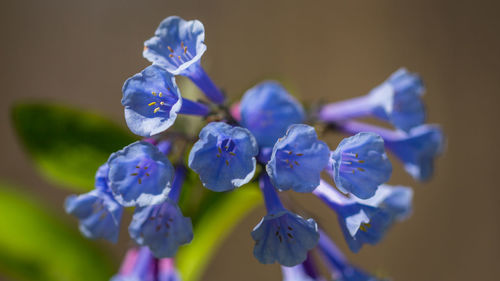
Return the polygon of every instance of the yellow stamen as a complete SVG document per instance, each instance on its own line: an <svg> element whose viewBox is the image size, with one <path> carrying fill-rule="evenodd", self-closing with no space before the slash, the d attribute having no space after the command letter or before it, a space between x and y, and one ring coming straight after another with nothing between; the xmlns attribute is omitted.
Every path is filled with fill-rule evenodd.
<svg viewBox="0 0 500 281"><path fill-rule="evenodd" d="M156 102L152 102L147 105L150 106L157 104L156 103Z"/></svg>
<svg viewBox="0 0 500 281"><path fill-rule="evenodd" d="M160 107L158 107L154 109L154 113L157 113L160 109Z"/></svg>
<svg viewBox="0 0 500 281"><path fill-rule="evenodd" d="M172 48L169 46L167 46L168 50L172 53L174 52Z"/></svg>

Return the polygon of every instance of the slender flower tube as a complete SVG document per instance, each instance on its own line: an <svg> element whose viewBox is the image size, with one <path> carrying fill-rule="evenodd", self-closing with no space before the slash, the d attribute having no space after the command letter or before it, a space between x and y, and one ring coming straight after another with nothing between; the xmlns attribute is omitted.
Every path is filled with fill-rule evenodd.
<svg viewBox="0 0 500 281"><path fill-rule="evenodd" d="M146 137L158 134L166 130L173 125L178 114L186 114L204 116L209 113L209 109L206 105L182 98L173 76L159 66L152 65L130 78L124 83L122 91L123 92L122 105L124 106L125 118L128 126L132 132L138 135Z"/></svg>
<svg viewBox="0 0 500 281"><path fill-rule="evenodd" d="M421 97L424 92L424 86L419 76L415 74L409 73L406 69L402 68L395 72L383 83L364 96L337 103L333 103L326 105L319 111L318 115L319 119L328 122L336 122L348 120L354 118L373 116L385 121L389 122L399 129L406 131L425 123L425 109Z"/></svg>
<svg viewBox="0 0 500 281"><path fill-rule="evenodd" d="M322 230L319 230L320 236L319 240L318 247L321 253L326 261L335 280L346 281L375 281L380 280L364 272L358 268L350 264L338 248Z"/></svg>
<svg viewBox="0 0 500 281"><path fill-rule="evenodd" d="M136 249L132 249L128 251L118 274L112 277L111 281L156 281L155 273L156 261L152 254L146 247L143 247L138 250Z"/></svg>
<svg viewBox="0 0 500 281"><path fill-rule="evenodd" d="M293 124L299 124L305 122L305 113L302 105L291 96L278 82L272 81L265 81L249 89L243 96L239 109L241 117L241 125L249 130L255 137L260 147L273 147L277 140L285 134L289 126Z"/></svg>
<svg viewBox="0 0 500 281"><path fill-rule="evenodd" d="M87 193L78 196L74 195L69 196L65 202L65 208L66 212L73 215L79 219L79 228L82 234L88 238L95 239L103 238L115 243L118 239L120 224L123 211L123 207L114 199L107 185L106 179L108 170L108 166L104 164L97 170L95 181L95 189Z"/></svg>
<svg viewBox="0 0 500 281"><path fill-rule="evenodd" d="M205 187L213 191L227 191L241 186L247 183L253 178L256 167L256 157L258 153L258 148L256 140L251 133L247 129L240 127L233 127L227 124L220 122L212 122L205 126L201 131L199 135L199 139L194 145L189 155L188 166L199 175L200 179Z"/></svg>
<svg viewBox="0 0 500 281"><path fill-rule="evenodd" d="M283 277L283 281L316 281L321 280L309 276L305 269L303 263L292 267L289 267L281 266L282 273Z"/></svg>
<svg viewBox="0 0 500 281"><path fill-rule="evenodd" d="M136 208L132 221L129 227L130 236L139 244L143 246L148 246L157 258L172 257L176 254L178 247L191 241L193 236L192 224L190 218L185 218L177 204L186 174L186 168L183 166L178 166L175 171L174 181L170 192L166 201L160 204L141 208Z"/></svg>
<svg viewBox="0 0 500 281"><path fill-rule="evenodd" d="M298 192L310 192L319 185L321 172L327 165L329 160L329 147L322 141L318 140L317 135L313 127L302 124L294 124L289 127L285 136L279 139L274 146L270 160L266 167L266 169L274 186L281 190L285 190L292 189Z"/></svg>
<svg viewBox="0 0 500 281"><path fill-rule="evenodd" d="M125 206L138 206L140 207L157 204L165 200L170 190L174 172L171 164L167 157L155 146L150 143L142 141L138 141L111 155L107 162L109 169L107 181L110 188L116 200L121 204Z"/></svg>
<svg viewBox="0 0 500 281"><path fill-rule="evenodd" d="M379 185L388 181L392 172L392 166L384 150L384 139L375 133L363 132L343 140L331 155L331 173L337 187L342 191L346 193L351 193L360 198L366 199L372 197L375 193Z"/></svg>
<svg viewBox="0 0 500 281"><path fill-rule="evenodd" d="M173 75L179 75L186 76L192 80L205 94L213 103L222 104L225 100L225 96L212 81L202 67L200 61L203 54L206 50L206 46L204 42L205 36L205 32L203 24L197 20L188 21L176 16L172 16L163 20L155 32L155 35L144 43L144 47L143 56L152 63L161 67Z"/></svg>
<svg viewBox="0 0 500 281"><path fill-rule="evenodd" d="M159 260L158 281L181 281L181 279L175 267L173 258L165 258Z"/></svg>
<svg viewBox="0 0 500 281"><path fill-rule="evenodd" d="M362 131L369 132L373 132L378 134L384 139L384 143L387 149L393 153L404 165L405 169L411 176L417 180L424 181L428 180L432 177L434 169L434 159L443 152L445 140L442 130L438 125L422 125L414 128L407 133L400 131L394 131L360 122L350 121L339 124L339 128L345 132L351 134L355 134Z"/></svg>
<svg viewBox="0 0 500 281"><path fill-rule="evenodd" d="M287 267L298 265L306 260L308 251L316 246L319 236L317 230L317 223L312 219L306 220L299 216L285 209L282 204L275 189L272 185L268 176L264 174L260 179L260 186L264 196L267 214L254 229L251 234L255 242L254 251L254 255L262 264L270 264L276 262Z"/></svg>
<svg viewBox="0 0 500 281"><path fill-rule="evenodd" d="M411 189L404 187L393 188L387 185L385 185L377 191L373 198L369 200L363 200L353 197L346 197L337 191L326 182L321 181L321 184L312 192L317 196L338 214L338 220L349 248L354 252L358 252L362 246L366 243L374 245L380 241L384 236L386 232L396 220L400 220L406 218L410 212L412 195Z"/></svg>

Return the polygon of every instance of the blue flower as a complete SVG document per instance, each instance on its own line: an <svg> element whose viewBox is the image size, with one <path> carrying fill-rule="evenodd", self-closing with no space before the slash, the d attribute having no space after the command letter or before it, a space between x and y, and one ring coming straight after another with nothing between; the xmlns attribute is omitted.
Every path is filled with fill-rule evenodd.
<svg viewBox="0 0 500 281"><path fill-rule="evenodd" d="M382 119L390 122L397 128L406 131L408 131L414 127L421 125L425 122L425 109L421 97L425 90L423 83L418 75L410 73L405 69L401 68L391 75L384 83L373 90L370 94L373 104L377 105L374 111L374 115Z"/></svg>
<svg viewBox="0 0 500 281"><path fill-rule="evenodd" d="M433 175L435 158L442 153L444 145L444 137L440 127L436 125L423 125L413 129L407 134L402 133L395 137L387 138L385 142L387 147L398 159L404 163L405 170L416 179L423 181L430 179Z"/></svg>
<svg viewBox="0 0 500 281"><path fill-rule="evenodd" d="M363 132L343 140L332 154L333 176L335 183L340 190L351 193L360 198L366 199L374 195L379 185L389 180L392 170L392 166L384 150L384 141L378 134Z"/></svg>
<svg viewBox="0 0 500 281"><path fill-rule="evenodd" d="M148 246L157 258L165 257L173 257L176 253L179 246L190 242L193 237L193 233L192 224L190 218L184 217L181 210L176 203L168 200L158 205L136 208L129 229L130 236L139 244L144 246Z"/></svg>
<svg viewBox="0 0 500 281"><path fill-rule="evenodd" d="M270 264L276 261L282 265L287 266L294 266L302 262L306 259L308 251L316 246L319 236L316 222L312 219L306 220L299 216L285 209L282 205L267 175L263 175L260 181L268 213L253 230L251 234L255 242L254 251L254 255L262 264Z"/></svg>
<svg viewBox="0 0 500 281"><path fill-rule="evenodd" d="M95 189L87 193L78 196L72 195L67 198L65 202L65 208L66 212L75 216L80 220L79 225L80 230L84 236L93 239L103 238L115 243L117 242L123 209L121 205L116 202L110 192L106 182L108 168L106 164L98 169L96 176Z"/></svg>
<svg viewBox="0 0 500 281"><path fill-rule="evenodd" d="M354 252L358 252L365 242L372 245L378 243L383 237L388 229L396 220L400 220L406 217L409 213L411 209L411 205L412 193L406 188L401 195L401 187L396 188L392 188L386 185L381 187L374 197L369 200L361 200L354 197L348 198L342 195L327 183L323 181L313 192L329 206L337 212L339 223L349 248Z"/></svg>
<svg viewBox="0 0 500 281"><path fill-rule="evenodd" d="M241 115L241 124L250 130L257 140L260 147L272 147L279 137L282 137L286 132L289 126L293 124L303 123L305 119L305 114L301 104L296 101L279 83L272 81L265 81L248 90L243 96L240 107Z"/></svg>
<svg viewBox="0 0 500 281"><path fill-rule="evenodd" d="M178 113L190 114L203 116L208 114L209 110L205 105L181 98L180 92L175 82L174 77L160 67L152 65L148 67L141 72L128 79L124 84L122 91L123 91L122 105L124 106L125 117L127 124L131 131L138 135L148 137L162 132L169 128L174 123Z"/></svg>
<svg viewBox="0 0 500 281"><path fill-rule="evenodd" d="M201 66L200 61L201 57L206 50L206 46L204 43L205 33L203 24L197 20L188 21L176 16L172 16L163 20L155 32L155 35L144 43L144 47L143 56L154 64L160 66L173 75L181 75L189 77L212 101L219 104L224 102L225 97L210 79Z"/></svg>
<svg viewBox="0 0 500 281"><path fill-rule="evenodd" d="M112 154L108 160L109 169L108 178L108 184L116 200L121 204L125 206L137 206L141 207L158 204L164 201L169 193L174 172L170 161L153 145L147 142L139 141L129 145L123 149Z"/></svg>
<svg viewBox="0 0 500 281"><path fill-rule="evenodd" d="M349 263L341 252L337 247L323 231L320 231L320 237L318 247L322 255L325 259L329 268L333 275L335 280L344 281L378 281L375 277L371 276L358 268L350 264Z"/></svg>
<svg viewBox="0 0 500 281"><path fill-rule="evenodd" d="M173 257L176 253L179 246L190 242L193 237L193 233L192 224L190 218L184 217L177 203L186 173L186 169L182 166L176 167L176 172L170 193L169 193L167 201L157 205L136 208L129 230L130 235L138 244L149 247L156 257Z"/></svg>
<svg viewBox="0 0 500 281"><path fill-rule="evenodd" d="M249 182L255 173L256 165L256 161L255 157L258 153L258 147L254 137L247 129L239 127L233 127L227 124L220 122L212 122L205 126L201 131L199 135L199 139L194 145L189 155L189 167L195 171L199 176L204 186L209 189L215 191L225 191L233 189Z"/></svg>
<svg viewBox="0 0 500 281"><path fill-rule="evenodd" d="M317 139L317 135L313 127L302 124L296 124L290 126L285 136L279 139L274 146L270 160L266 167L266 169L275 187L281 190L285 190L292 189L298 192L310 192L319 185L321 172L328 164L330 154L328 146L323 142Z"/></svg>
<svg viewBox="0 0 500 281"><path fill-rule="evenodd" d="M408 131L412 128L420 125L425 122L425 109L421 97L424 92L424 87L422 82L418 75L409 73L406 69L402 68L395 72L384 82L375 88L367 95L345 101L329 104L322 107L318 114L319 119L329 122L337 122L362 117L373 116L389 122L399 129Z"/></svg>
<svg viewBox="0 0 500 281"><path fill-rule="evenodd" d="M157 280L155 271L156 263L155 259L150 251L146 247L142 247L142 248L138 250L134 249L129 250L126 255L121 267L119 273L112 277L111 281L155 281Z"/></svg>

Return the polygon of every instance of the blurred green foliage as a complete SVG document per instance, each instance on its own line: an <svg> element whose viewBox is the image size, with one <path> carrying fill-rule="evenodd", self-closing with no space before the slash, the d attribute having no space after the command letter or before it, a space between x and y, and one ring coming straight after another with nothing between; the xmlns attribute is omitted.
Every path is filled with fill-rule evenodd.
<svg viewBox="0 0 500 281"><path fill-rule="evenodd" d="M41 173L49 180L59 185L81 191L93 189L95 172L99 166L105 163L111 153L117 151L137 139L124 129L102 116L73 108L47 103L22 103L14 106L11 113L14 127L21 141Z"/></svg>
<svg viewBox="0 0 500 281"><path fill-rule="evenodd" d="M103 251L98 249L94 244L84 238L74 226L67 225L53 212L36 200L18 191L20 188L9 187L5 184L0 183L0 220L3 224L0 228L0 270L9 277L18 280L43 281L68 281L109 280L114 271L110 258Z"/></svg>

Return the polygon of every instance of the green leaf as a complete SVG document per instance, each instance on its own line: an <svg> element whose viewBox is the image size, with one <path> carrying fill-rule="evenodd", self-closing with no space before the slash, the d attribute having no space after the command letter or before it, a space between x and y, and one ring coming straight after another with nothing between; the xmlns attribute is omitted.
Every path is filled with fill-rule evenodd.
<svg viewBox="0 0 500 281"><path fill-rule="evenodd" d="M254 208L262 203L262 196L256 184L252 183L245 186L234 191L226 193L217 193L209 198L212 204L201 212L202 216L198 218L192 218L195 222L194 229L194 239L190 244L180 249L177 255L176 262L179 270L184 281L198 281L202 274L214 252L237 224L244 217Z"/></svg>
<svg viewBox="0 0 500 281"><path fill-rule="evenodd" d="M110 258L82 236L74 226L67 225L41 204L12 188L8 188L5 184L0 183L0 219L1 223L0 234L0 272L16 280L43 281L69 281L108 280L113 273L113 268Z"/></svg>
<svg viewBox="0 0 500 281"><path fill-rule="evenodd" d="M130 133L106 118L96 114L85 111L58 105L43 103L23 103L12 107L12 118L16 132L41 173L49 180L59 185L71 188L80 191L86 191L93 188L94 175L98 167L106 161L111 153L117 151L137 139Z"/></svg>

